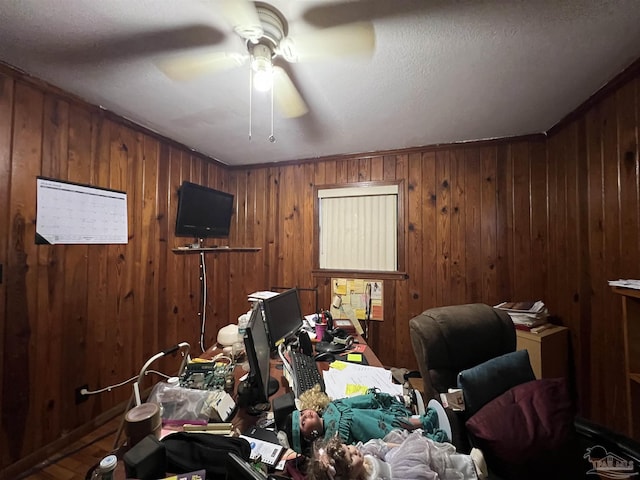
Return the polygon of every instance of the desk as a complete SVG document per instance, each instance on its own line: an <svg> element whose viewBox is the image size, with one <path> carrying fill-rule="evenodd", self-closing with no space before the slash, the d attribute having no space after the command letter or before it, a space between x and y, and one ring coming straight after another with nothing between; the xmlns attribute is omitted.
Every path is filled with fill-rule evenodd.
<svg viewBox="0 0 640 480"><path fill-rule="evenodd" d="M282 365L282 361L277 357L271 359L270 366L270 375L278 381L278 390L274 395L269 398L270 402L275 398L288 392L291 390L284 376ZM257 422L258 417L250 415L245 409L238 408L230 423L240 432L244 432ZM363 353L369 365L374 366L382 367L382 363L368 345ZM234 399L237 403L237 387L240 382L240 378L247 372L239 365L237 365L234 372L235 380ZM120 459L114 475L115 480L124 480L126 476L125 473L124 462ZM212 359L218 351L208 350L200 356L202 358L208 360ZM329 370L329 362L316 362L322 371ZM362 337L356 335L357 340L360 344L367 345ZM123 448L118 454L118 458L121 459L124 452Z"/></svg>
<svg viewBox="0 0 640 480"><path fill-rule="evenodd" d="M275 398L291 391L291 389L284 375L284 371L282 367L282 361L277 357L271 359L270 366L270 376L277 380L279 388L277 392L269 398L270 403ZM239 409L231 422L235 428L242 432L246 430L256 423L257 417L249 414L243 409ZM361 336L357 335L356 338L359 344L368 345L363 353L369 365L379 367L383 366L379 359ZM235 386L236 390L239 383L239 379L246 373L242 367L237 366L235 370ZM317 362L318 367L323 371L329 370L329 362ZM237 391L234 398L237 402Z"/></svg>

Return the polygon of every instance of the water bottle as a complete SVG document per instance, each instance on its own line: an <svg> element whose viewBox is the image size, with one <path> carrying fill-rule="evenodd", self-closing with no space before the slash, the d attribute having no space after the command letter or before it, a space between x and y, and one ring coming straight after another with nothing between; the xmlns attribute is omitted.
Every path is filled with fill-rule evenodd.
<svg viewBox="0 0 640 480"><path fill-rule="evenodd" d="M239 342L243 342L244 337L246 329L247 328L250 317L250 313L246 313L241 315L238 317L238 340Z"/></svg>
<svg viewBox="0 0 640 480"><path fill-rule="evenodd" d="M113 480L113 475L117 465L117 459L116 455L108 455L101 460L98 466L95 470L91 478L93 480Z"/></svg>

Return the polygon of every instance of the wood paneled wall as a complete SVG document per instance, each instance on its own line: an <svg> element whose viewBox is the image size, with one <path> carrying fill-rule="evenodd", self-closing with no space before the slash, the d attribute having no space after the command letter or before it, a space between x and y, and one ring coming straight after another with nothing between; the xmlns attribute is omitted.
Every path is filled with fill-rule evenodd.
<svg viewBox="0 0 640 480"><path fill-rule="evenodd" d="M307 163L231 170L229 181L240 204L238 221L247 226L243 240L249 246L263 247L258 256L265 269L250 288L273 285L320 287L321 307L328 307L330 300L329 278L312 276L311 248L313 237L313 186L381 180L405 179L408 232L406 236L407 279L385 281L385 321L372 324L371 343L385 365L416 367L409 337L408 320L428 308L443 305L472 302L496 303L508 298L544 298L547 274L542 257L548 255L546 233L548 221L546 170L534 168L538 163L545 164L545 138L541 136L519 141L433 149L375 156L328 159ZM310 295L304 308L312 312L313 300ZM532 269L531 257L539 258Z"/></svg>
<svg viewBox="0 0 640 480"><path fill-rule="evenodd" d="M638 93L640 76L635 76L595 102L574 120L557 129L548 141L547 158L549 213L548 281L546 296L553 310L570 329L578 390L585 414L595 420L625 434L626 416L623 329L621 321L621 298L610 291L607 281L623 278L640 278L640 174L638 150L638 113L640 106Z"/></svg>
<svg viewBox="0 0 640 480"><path fill-rule="evenodd" d="M199 354L200 305L199 264L198 255L175 255L170 249L191 239L176 239L173 235L178 187L184 179L226 189L227 173L223 166L151 134L132 127L112 115L24 79L8 70L0 70L0 261L4 269L0 289L0 333L2 382L0 389L2 417L0 443L0 470L46 447L130 398L132 384L94 396L76 406L74 389L85 384L93 391L135 377L146 360L156 353L184 340L191 344L193 353ZM36 175L127 191L129 239L128 245L35 245ZM209 300L205 346L213 344L217 329L229 322L229 304L226 299L229 258L212 255L208 260L210 283L215 272L220 302L214 297ZM169 357L153 365L154 369L175 374L180 359Z"/></svg>
<svg viewBox="0 0 640 480"><path fill-rule="evenodd" d="M237 197L230 246L261 247L259 252L206 255L209 288L205 345L213 344L217 330L247 309L246 293L276 286L320 287L320 306L326 307L331 299L327 278L312 276L313 186L375 180L405 180L407 279L385 281L385 321L373 325L370 342L386 365L416 368L408 331L408 319L430 307L467 302L495 303L509 299L541 299L571 332L571 360L581 413L618 431L624 431L624 385L619 298L608 290L607 279L638 276L640 264L640 207L638 153L638 79L625 83L548 137L517 139L229 169L45 86L28 81L7 69L0 71L0 212L0 261L4 268L0 286L1 406L0 475L32 460L129 398L131 386L94 396L76 407L73 390L86 382L92 390L131 378L152 354L184 340L199 354L199 255L175 255L170 250L184 241L173 236L177 187L185 179L230 191ZM35 246L35 175L41 175L124 190L128 193L130 239L128 245ZM315 296L303 291L301 298L305 312L313 310ZM177 367L177 358L158 363L161 371Z"/></svg>

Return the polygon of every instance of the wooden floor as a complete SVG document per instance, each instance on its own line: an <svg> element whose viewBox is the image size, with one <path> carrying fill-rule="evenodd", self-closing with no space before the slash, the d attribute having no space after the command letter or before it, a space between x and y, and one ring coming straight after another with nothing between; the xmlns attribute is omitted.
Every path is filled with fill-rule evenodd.
<svg viewBox="0 0 640 480"><path fill-rule="evenodd" d="M117 416L79 441L72 444L46 461L38 465L29 471L15 478L18 479L49 480L53 479L60 480L84 480L89 470L105 456L111 453L116 434L122 417Z"/></svg>

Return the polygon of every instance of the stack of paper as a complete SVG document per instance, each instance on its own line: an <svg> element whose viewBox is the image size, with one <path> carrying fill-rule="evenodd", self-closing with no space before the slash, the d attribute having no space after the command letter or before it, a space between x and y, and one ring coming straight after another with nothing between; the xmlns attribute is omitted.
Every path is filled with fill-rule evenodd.
<svg viewBox="0 0 640 480"><path fill-rule="evenodd" d="M268 291L257 291L248 295L248 300L251 302L263 300L270 298L274 296L278 295L278 292Z"/></svg>
<svg viewBox="0 0 640 480"><path fill-rule="evenodd" d="M630 279L622 279L618 280L613 280L608 282L609 286L614 286L633 289L639 289L640 291L640 280Z"/></svg>
<svg viewBox="0 0 640 480"><path fill-rule="evenodd" d="M335 399L344 398L365 393L368 389L375 388L382 392L394 395L403 395L403 385L393 383L391 371L383 368L338 361L334 361L331 365L330 369L323 372L323 376L325 385L325 391L330 398Z"/></svg>
<svg viewBox="0 0 640 480"><path fill-rule="evenodd" d="M270 466L275 466L281 455L285 449L282 445L273 443L253 436L245 435L240 435L239 438L243 438L249 442L251 448L250 455L250 459L254 461L260 461Z"/></svg>
<svg viewBox="0 0 640 480"><path fill-rule="evenodd" d="M516 328L520 327L526 329L530 329L542 325L546 323L549 315L545 304L541 301L531 301L527 302L503 302L493 307L506 311L511 318Z"/></svg>

